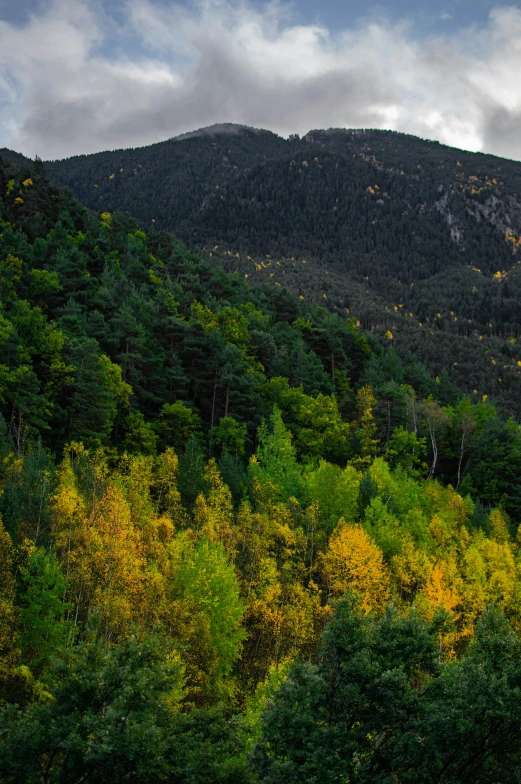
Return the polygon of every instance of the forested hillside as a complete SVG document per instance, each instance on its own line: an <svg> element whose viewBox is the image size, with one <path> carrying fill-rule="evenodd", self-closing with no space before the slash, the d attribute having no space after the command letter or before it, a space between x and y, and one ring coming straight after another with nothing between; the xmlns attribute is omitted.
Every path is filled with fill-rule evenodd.
<svg viewBox="0 0 521 784"><path fill-rule="evenodd" d="M272 133L233 125L217 126L149 147L84 156L45 164L53 181L68 186L87 206L100 211L124 210L135 216L142 228L170 229L192 248L202 247L228 269L238 269L254 283L281 285L344 315L346 310L381 339L389 330L400 357L412 350L435 376L445 368L454 382L477 399L491 395L506 415L521 416L520 316L521 278L521 164L481 154L472 154L402 134L380 131L313 131L302 137L281 138Z"/></svg>
<svg viewBox="0 0 521 784"><path fill-rule="evenodd" d="M400 358L389 336L384 345L347 314L333 313L276 286L250 287L243 274L228 274L166 232L144 230L122 212L91 212L49 183L41 163L16 169L0 162L0 779L5 783L162 782L181 784L268 782L517 782L521 780L521 567L518 529L521 518L521 429L514 419L503 419L489 399L465 396L444 371L433 377L412 353Z"/></svg>

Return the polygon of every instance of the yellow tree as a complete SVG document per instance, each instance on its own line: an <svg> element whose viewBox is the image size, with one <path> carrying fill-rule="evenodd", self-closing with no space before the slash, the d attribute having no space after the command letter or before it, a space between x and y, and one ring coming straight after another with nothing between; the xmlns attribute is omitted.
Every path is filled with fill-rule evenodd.
<svg viewBox="0 0 521 784"><path fill-rule="evenodd" d="M461 570L465 581L464 588L464 602L463 607L466 624L472 630L476 621L487 605L494 604L502 608L518 626L520 620L518 595L519 591L518 572L512 546L509 541L495 541L478 532L463 553Z"/></svg>
<svg viewBox="0 0 521 784"><path fill-rule="evenodd" d="M355 426L354 434L357 447L358 455L354 458L352 462L357 469L366 469L370 466L372 458L376 455L378 441L376 438L376 424L374 420L373 411L376 404L376 399L371 387L366 384L359 389L357 393L357 422Z"/></svg>
<svg viewBox="0 0 521 784"><path fill-rule="evenodd" d="M51 500L52 523L51 534L56 551L69 585L69 597L74 607L74 622L77 623L78 619L88 608L92 579L91 568L84 556L87 539L87 510L85 501L80 492L73 466L71 451L69 449L58 471L58 490Z"/></svg>
<svg viewBox="0 0 521 784"><path fill-rule="evenodd" d="M201 494L197 497L194 509L194 523L198 536L205 537L210 541L222 543L231 560L235 560L236 552L236 536L233 526L233 508L231 492L222 479L215 460L212 458L208 463L205 473L205 481L209 488L206 495Z"/></svg>
<svg viewBox="0 0 521 784"><path fill-rule="evenodd" d="M13 571L13 548L9 534L4 528L0 517L0 706L5 701L15 696L12 692L16 690L15 670L19 664L19 653L15 644L16 633L15 620L15 581Z"/></svg>
<svg viewBox="0 0 521 784"><path fill-rule="evenodd" d="M254 512L246 501L240 507L236 522L238 554L236 564L239 570L243 595L246 601L245 625L248 636L240 663L245 681L252 685L262 680L271 665L290 653L305 652L309 654L317 643L324 613L319 590L310 577L311 555L313 551L312 509L302 515L302 525L295 525L294 514L299 515L298 504L293 514L284 504L274 504L268 509Z"/></svg>
<svg viewBox="0 0 521 784"><path fill-rule="evenodd" d="M437 612L444 610L453 624L440 632L440 647L446 655L454 655L463 642L467 641L470 631L463 621L463 581L459 571L454 552L449 553L433 563L424 586L418 594L414 603L417 610L425 617L431 620Z"/></svg>
<svg viewBox="0 0 521 784"><path fill-rule="evenodd" d="M412 602L417 594L425 585L431 569L431 565L426 554L414 546L414 544L409 538L405 538L402 544L401 551L391 558L390 566L392 577L397 589L400 599L405 602Z"/></svg>
<svg viewBox="0 0 521 784"><path fill-rule="evenodd" d="M173 448L169 447L158 457L155 477L156 499L156 513L166 513L176 528L184 527L187 523L187 515L182 505L180 492L178 490L177 479L179 468L179 459Z"/></svg>
<svg viewBox="0 0 521 784"><path fill-rule="evenodd" d="M349 589L361 597L363 609L367 612L374 610L381 611L390 597L390 577L384 564L382 552L371 540L365 530L359 525L348 526L342 519L331 537L327 550L322 557L322 572L330 596L337 598Z"/></svg>
<svg viewBox="0 0 521 784"><path fill-rule="evenodd" d="M127 631L134 620L138 618L142 600L145 565L139 533L131 518L130 509L120 487L111 483L106 488L99 502L93 507L88 522L84 556L90 563L93 577L92 590L92 605L102 611L105 638L108 642L115 636Z"/></svg>
<svg viewBox="0 0 521 784"><path fill-rule="evenodd" d="M145 564L140 533L131 516L130 506L125 497L121 485L107 479L107 468L99 458L91 459L81 450L69 450L58 472L59 481L57 491L52 500L52 512L53 520L51 532L58 556L69 584L69 596L74 605L74 622L85 618L90 609L98 608L101 612L104 632L108 641L116 634L123 633L138 616L141 608L141 594ZM76 471L82 476L82 486L95 484L95 490L89 493L88 502L80 491Z"/></svg>

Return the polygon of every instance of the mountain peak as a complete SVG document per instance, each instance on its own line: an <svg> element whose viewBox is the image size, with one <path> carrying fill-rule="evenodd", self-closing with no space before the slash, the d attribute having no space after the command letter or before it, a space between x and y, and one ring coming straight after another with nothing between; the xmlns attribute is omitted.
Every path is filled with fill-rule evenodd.
<svg viewBox="0 0 521 784"><path fill-rule="evenodd" d="M191 138L202 137L211 137L221 135L233 135L235 136L244 134L253 135L269 134L274 135L269 131L241 124L231 123L216 123L209 126L175 136L174 140L178 141Z"/></svg>

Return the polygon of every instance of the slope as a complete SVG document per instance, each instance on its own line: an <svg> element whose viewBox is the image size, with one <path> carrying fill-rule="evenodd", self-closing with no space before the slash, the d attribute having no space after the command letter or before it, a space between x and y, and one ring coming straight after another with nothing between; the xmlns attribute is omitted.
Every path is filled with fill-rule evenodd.
<svg viewBox="0 0 521 784"><path fill-rule="evenodd" d="M329 308L348 308L366 327L383 336L390 330L402 357L412 350L420 355L435 375L446 366L455 382L472 395L493 395L505 413L521 415L520 333L521 164L481 154L471 154L403 134L380 131L313 130L301 139L295 136L285 140L269 132L225 124L140 149L108 152L46 164L53 181L70 187L92 210L124 209L135 215L142 226L171 229L191 246L225 249L227 269L239 268L255 282L285 285L301 296L321 299ZM256 268L268 255L273 265L285 271L284 279L266 265ZM293 263L302 264L296 275ZM255 270L247 257L256 260Z"/></svg>

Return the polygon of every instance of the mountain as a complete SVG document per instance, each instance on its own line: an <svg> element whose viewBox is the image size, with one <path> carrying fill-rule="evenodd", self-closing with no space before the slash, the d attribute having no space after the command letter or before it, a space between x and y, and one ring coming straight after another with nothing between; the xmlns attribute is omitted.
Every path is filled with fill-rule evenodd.
<svg viewBox="0 0 521 784"><path fill-rule="evenodd" d="M46 164L50 175L60 185L69 185L85 204L97 210L111 206L130 211L140 222L176 232L181 239L196 243L224 242L237 250L266 254L305 255L342 266L343 271L381 278L396 278L406 283L428 278L449 268L472 265L488 274L512 265L512 245L504 240L507 232L517 237L521 230L521 164L483 155L465 153L402 134L380 131L312 131L303 138L282 139L274 134L231 124L204 129L149 147L84 156Z"/></svg>
<svg viewBox="0 0 521 784"><path fill-rule="evenodd" d="M11 164L15 166L20 166L24 165L33 166L33 161L20 153L14 151L7 148L0 148L0 157Z"/></svg>
<svg viewBox="0 0 521 784"><path fill-rule="evenodd" d="M125 210L133 214L144 228L169 229L192 247L203 247L213 261L247 275L251 283L285 286L299 296L326 304L331 309L354 316L383 340L392 339L401 357L412 350L436 376L446 367L454 381L474 397L493 396L505 413L521 416L521 317L519 307L521 295L521 164L487 155L469 153L395 132L333 129L310 131L306 136L284 139L268 131L227 124L203 129L149 147L102 153L46 163L48 173L59 186L68 185L80 200L95 211Z"/></svg>
<svg viewBox="0 0 521 784"><path fill-rule="evenodd" d="M520 630L521 426L500 416L492 401L465 397L444 372L435 380L411 354L400 360L389 331L384 346L355 321L308 301L321 276L331 282L327 303L351 280L352 308L362 307L367 289L363 276L331 269L318 255L307 280L308 259L236 256L225 246L192 253L172 233L139 228L131 216L106 210L96 214L50 182L40 161L15 167L0 159L0 783L69 782L195 784L297 784L312 782L459 784L521 781ZM273 286L250 286L244 276L219 269L219 258L267 276ZM372 292L368 306L385 315L385 295ZM306 295L294 296L274 278L286 275L291 287L306 286ZM251 130L228 131L229 138L251 145ZM423 330L427 343L441 353L440 333ZM222 138L222 130L210 129L201 138ZM397 304L396 319L412 321Z"/></svg>

